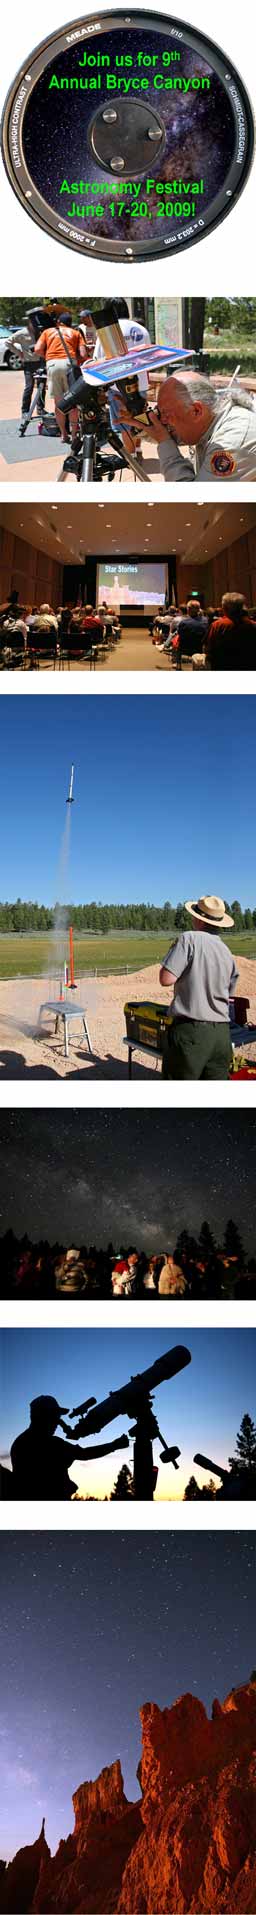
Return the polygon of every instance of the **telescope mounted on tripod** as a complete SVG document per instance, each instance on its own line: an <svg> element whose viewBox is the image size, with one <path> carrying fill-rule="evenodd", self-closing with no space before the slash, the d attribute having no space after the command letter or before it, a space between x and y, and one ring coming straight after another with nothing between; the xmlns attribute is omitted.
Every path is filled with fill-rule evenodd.
<svg viewBox="0 0 256 1915"><path fill-rule="evenodd" d="M158 1437L162 1445L161 1460L164 1464L171 1463L176 1470L180 1453L178 1446L168 1446L160 1430L152 1405L152 1392L163 1382L169 1382L191 1363L191 1355L186 1346L177 1345L143 1372L131 1377L128 1383L122 1386L119 1391L110 1392L108 1397L88 1411L85 1402L76 1406L70 1414L72 1418L78 1415L79 1421L72 1433L78 1439L98 1432L117 1417L126 1413L134 1421L129 1433L134 1441L134 1495L136 1500L152 1500L157 1478L153 1457L153 1438Z"/></svg>

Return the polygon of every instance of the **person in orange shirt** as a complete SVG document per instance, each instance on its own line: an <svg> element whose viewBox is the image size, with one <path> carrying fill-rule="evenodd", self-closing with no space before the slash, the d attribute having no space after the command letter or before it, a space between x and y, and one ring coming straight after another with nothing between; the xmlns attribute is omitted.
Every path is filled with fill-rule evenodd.
<svg viewBox="0 0 256 1915"><path fill-rule="evenodd" d="M82 361L86 358L85 343L81 332L73 326L71 315L63 312L59 321L59 327L53 326L44 330L35 344L34 354L45 361L47 369L47 380L49 396L53 399L54 403L56 422L60 430L62 441L66 442L68 437L66 419L66 415L61 412L58 402L68 391L68 380L70 357L74 363L74 371L76 366L80 369ZM70 414L72 440L74 440L77 429L77 409L72 407Z"/></svg>

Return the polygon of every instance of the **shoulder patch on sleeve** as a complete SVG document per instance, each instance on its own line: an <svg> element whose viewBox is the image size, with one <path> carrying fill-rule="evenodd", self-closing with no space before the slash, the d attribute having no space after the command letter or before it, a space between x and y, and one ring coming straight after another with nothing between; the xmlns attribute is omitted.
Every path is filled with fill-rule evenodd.
<svg viewBox="0 0 256 1915"><path fill-rule="evenodd" d="M211 468L219 477L226 477L231 475L236 469L237 463L229 452L221 449L219 451L215 451L211 458Z"/></svg>

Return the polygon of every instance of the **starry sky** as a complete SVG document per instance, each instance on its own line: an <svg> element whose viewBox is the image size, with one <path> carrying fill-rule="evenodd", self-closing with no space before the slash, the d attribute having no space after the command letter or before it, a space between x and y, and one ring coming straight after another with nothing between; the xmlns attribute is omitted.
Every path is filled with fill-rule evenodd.
<svg viewBox="0 0 256 1915"><path fill-rule="evenodd" d="M1 1682L1 1722L0 1853L3 1858L36 1837L46 1813L46 1836L52 1849L73 1828L72 1793L84 1780L95 1777L102 1766L120 1756L128 1797L137 1797L136 1768L140 1753L139 1707L151 1699L164 1708L188 1690L202 1698L209 1713L215 1694L222 1701L232 1686L247 1680L255 1663L255 1538L251 1533L152 1534L140 1534L96 1535L9 1533L2 1535L0 1621L3 1662Z"/></svg>
<svg viewBox="0 0 256 1915"><path fill-rule="evenodd" d="M112 1237L116 1249L122 1241L153 1251L164 1248L165 1240L173 1249L179 1231L184 1225L197 1233L206 1217L219 1240L231 1215L240 1229L247 1252L255 1251L256 1112L176 1112L100 1111L1 1111L0 1116L0 1236L11 1226L20 1237L26 1230L35 1242L40 1236L69 1245L93 1241L104 1248Z"/></svg>
<svg viewBox="0 0 256 1915"><path fill-rule="evenodd" d="M210 1475L193 1464L194 1455L199 1450L225 1466L236 1445L236 1435L244 1413L255 1414L255 1362L256 1330L187 1330L183 1322L174 1331L115 1329L77 1330L72 1329L0 1330L0 1450L3 1459L15 1438L29 1425L29 1402L40 1393L54 1395L59 1403L71 1408L92 1395L100 1402L127 1383L131 1375L141 1372L180 1343L191 1354L191 1363L175 1377L162 1383L154 1392L154 1407L161 1431L169 1446L177 1444L181 1452L178 1471L160 1463L161 1441L154 1441L154 1460L158 1468L157 1499L181 1499L192 1471L201 1488ZM133 1446L131 1441L129 1450L97 1461L71 1464L71 1479L82 1495L103 1498L109 1495L123 1461L133 1468ZM88 1444L114 1440L123 1434L128 1435L133 1418L125 1412L112 1419L100 1435L88 1436Z"/></svg>
<svg viewBox="0 0 256 1915"><path fill-rule="evenodd" d="M23 702L21 723L20 697L15 694L6 698L0 717L0 815L4 817L1 851L1 897L10 901L19 897L53 905L58 895L60 850L71 761L75 766L70 858L63 901L139 902L145 898L154 903L201 896L202 889L227 899L239 898L243 906L255 906L255 699L244 694L239 705L239 802L238 806L237 753L233 746L237 730L237 700L235 695L214 696L204 699L203 722L201 698L196 696L190 710L190 699L154 698L140 694L91 697L88 726L88 701L73 693L56 700L34 694Z"/></svg>
<svg viewBox="0 0 256 1915"><path fill-rule="evenodd" d="M101 168L96 165L87 134L94 113L109 97L106 85L106 69L101 70L101 91L48 91L52 75L79 77L79 64L83 58L83 45L79 42L79 48L67 48L58 55L55 46L53 59L33 89L24 117L23 142L29 172L46 202L67 216L69 201L59 197L63 176L70 181L74 178L103 182ZM183 41L179 72L185 75L210 74L210 92L182 97L180 93L154 89L152 69L145 69L148 85L146 102L160 111L165 130L165 151L154 165L155 179L172 180L175 174L194 179L204 176L204 204L208 205L224 181L233 152L234 134L233 116L228 96L219 78L198 50L186 47ZM149 32L145 21L123 33L118 21L115 32L100 35L100 52L108 56L111 70L114 74L116 57L128 52L133 59L133 73L136 78L138 53L143 46L144 56L157 52L157 70L166 76L162 63L162 52L166 44L166 29L159 33L152 31L152 16ZM100 223L101 234L111 233L111 216L107 214L104 198L104 218ZM145 222L143 218L137 222L135 239L145 237ZM118 218L112 220L112 237L118 239ZM172 37L171 46L180 52L180 41ZM95 232L95 223L86 221L86 228ZM134 112L136 102L131 90L130 105ZM94 55L99 46L97 35L93 42ZM110 188L113 183L110 170L107 176ZM81 231L78 218L74 223L76 231ZM159 230L156 219L153 233Z"/></svg>

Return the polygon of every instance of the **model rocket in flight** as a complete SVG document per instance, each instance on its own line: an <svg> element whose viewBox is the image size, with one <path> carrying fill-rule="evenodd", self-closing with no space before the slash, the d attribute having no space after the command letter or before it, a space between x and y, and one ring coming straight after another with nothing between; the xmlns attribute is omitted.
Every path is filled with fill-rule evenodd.
<svg viewBox="0 0 256 1915"><path fill-rule="evenodd" d="M70 783L68 796L66 802L68 804L74 803L73 794L74 769L74 765L72 765L71 768Z"/></svg>

